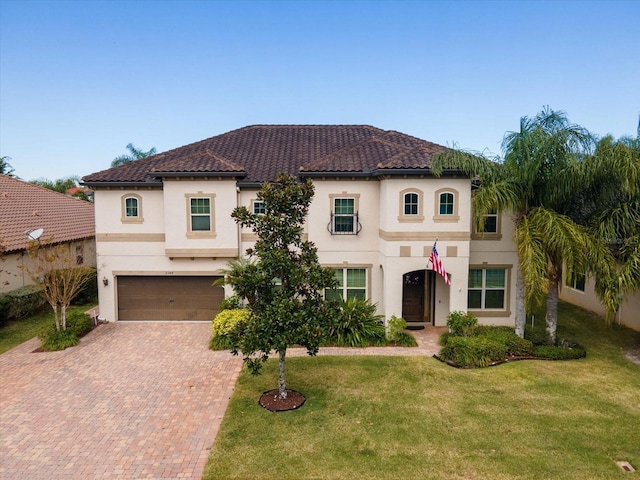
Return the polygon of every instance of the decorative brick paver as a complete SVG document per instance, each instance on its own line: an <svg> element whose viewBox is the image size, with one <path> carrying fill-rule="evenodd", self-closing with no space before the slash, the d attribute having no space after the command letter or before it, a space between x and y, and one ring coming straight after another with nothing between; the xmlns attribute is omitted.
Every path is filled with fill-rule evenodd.
<svg viewBox="0 0 640 480"><path fill-rule="evenodd" d="M40 345L36 338L0 356L0 478L4 480L111 479L200 479L212 445L241 367L241 359L224 352L211 352L207 347L210 328L208 324L151 324L120 323L102 325L84 338L79 346L61 352L30 353Z"/></svg>
<svg viewBox="0 0 640 480"><path fill-rule="evenodd" d="M32 353L40 344L36 338L0 355L0 480L148 479L200 479L241 367L241 359L226 352L213 352L207 349L210 330L209 323L120 323L101 326L82 339L79 346L60 352ZM319 355L432 355L438 351L437 338L442 329L415 331L419 348L378 347L362 349L322 348ZM288 356L306 355L303 349L290 349Z"/></svg>

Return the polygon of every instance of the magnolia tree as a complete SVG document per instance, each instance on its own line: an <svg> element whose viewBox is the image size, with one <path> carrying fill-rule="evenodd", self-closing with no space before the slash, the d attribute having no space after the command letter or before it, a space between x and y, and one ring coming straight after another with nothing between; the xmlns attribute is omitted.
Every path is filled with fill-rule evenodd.
<svg viewBox="0 0 640 480"><path fill-rule="evenodd" d="M69 244L54 244L49 241L43 243L35 240L29 243L27 250L29 259L24 268L34 282L40 286L47 302L53 310L57 330L66 330L66 312L73 299L92 278L95 271L91 268L78 266L76 256Z"/></svg>
<svg viewBox="0 0 640 480"><path fill-rule="evenodd" d="M314 192L312 181L297 183L294 177L281 174L274 184L264 184L257 198L264 203L265 214L254 214L245 207L236 207L231 215L240 226L252 228L258 237L254 248L246 250L250 261L233 263L227 272L226 281L233 286L236 293L247 300L250 316L240 332L232 340L232 351L236 354L241 350L246 366L257 375L273 350L278 354L279 364L278 398L286 400L285 359L287 348L296 345L304 346L310 355L316 355L332 312L332 304L324 300L323 289L336 285L332 269L323 267L318 263L317 250L312 242L302 240L303 227Z"/></svg>

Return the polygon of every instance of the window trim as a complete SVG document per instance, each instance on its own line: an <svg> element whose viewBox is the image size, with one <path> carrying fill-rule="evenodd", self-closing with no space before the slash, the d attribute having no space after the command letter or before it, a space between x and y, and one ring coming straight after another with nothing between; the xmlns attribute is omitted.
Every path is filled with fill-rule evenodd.
<svg viewBox="0 0 640 480"><path fill-rule="evenodd" d="M401 223L420 223L424 221L424 194L422 190L415 188L407 188L399 192L399 210L398 221ZM418 208L417 214L405 214L406 196L410 194L416 194L418 198L417 204Z"/></svg>
<svg viewBox="0 0 640 480"><path fill-rule="evenodd" d="M255 214L259 215L263 215L266 213L266 209L264 212L256 212L256 204L262 204L264 210L264 202L263 200L259 200L256 198L257 199L252 199L250 203L251 207L250 211Z"/></svg>
<svg viewBox="0 0 640 480"><path fill-rule="evenodd" d="M332 235L358 235L361 230L361 226L359 222L359 207L360 195L359 193L351 194L343 191L341 194L329 194L330 208L331 213L328 228ZM345 216L350 215L353 219L353 230L348 232L337 232L335 229L335 220L336 216L335 211L335 201L338 199L346 199L353 200L354 206L354 214L340 214L340 216Z"/></svg>
<svg viewBox="0 0 640 480"><path fill-rule="evenodd" d="M470 264L467 270L483 270L483 284L482 291L486 290L484 286L485 275L484 271L489 269L494 270L505 270L504 304L503 308L498 309L490 308L469 308L467 300L467 310L472 313L477 317L507 317L511 316L511 311L510 307L511 299L511 280L513 265L503 264L490 264L484 263L479 265L475 264ZM467 284L467 299L468 297L469 287Z"/></svg>
<svg viewBox="0 0 640 480"><path fill-rule="evenodd" d="M459 192L452 188L443 188L436 191L434 195L434 212L433 221L437 223L456 223L460 220L459 213ZM453 214L440 214L440 209L441 195L446 194L446 193L453 194Z"/></svg>
<svg viewBox="0 0 640 480"><path fill-rule="evenodd" d="M128 193L121 196L121 222L123 223L138 224L143 223L142 206L142 197L138 194L132 193ZM127 211L126 204L129 198L137 200L137 216L126 216Z"/></svg>
<svg viewBox="0 0 640 480"><path fill-rule="evenodd" d="M343 294L345 294L347 289L345 271L349 269L365 269L365 299L369 301L371 297L372 264L350 264L346 262L340 264L323 264L323 267L330 268L336 270L343 270L343 276L344 284L342 288L343 290ZM324 291L323 294L324 297Z"/></svg>
<svg viewBox="0 0 640 480"><path fill-rule="evenodd" d="M186 238L216 238L217 236L215 228L215 201L216 193L204 193L200 191L196 193L185 193L186 221ZM191 199L208 198L210 207L210 230L208 231L192 230Z"/></svg>
<svg viewBox="0 0 640 480"><path fill-rule="evenodd" d="M483 216L486 217L493 215L497 216L496 217L496 232L479 232L476 227L476 222L472 220L472 230L471 239L474 240L493 240L493 241L502 239L502 215L496 212Z"/></svg>

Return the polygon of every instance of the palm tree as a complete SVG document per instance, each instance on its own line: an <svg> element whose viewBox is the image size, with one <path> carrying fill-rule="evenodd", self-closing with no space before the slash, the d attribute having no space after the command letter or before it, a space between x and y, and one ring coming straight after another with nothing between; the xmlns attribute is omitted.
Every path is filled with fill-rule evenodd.
<svg viewBox="0 0 640 480"><path fill-rule="evenodd" d="M434 174L440 175L444 168L461 170L472 177L474 187L472 201L475 223L480 229L486 214L510 212L513 216L515 227L514 237L518 253L518 266L516 280L516 333L522 337L526 320L525 306L532 308L547 299L546 327L551 342L556 343L558 290L564 267L569 275L575 272L608 272L611 267L611 256L603 242L593 237L587 229L567 216L566 207L573 194L583 186L586 180L582 163L593 151L594 138L584 128L569 123L566 114L545 108L533 118L521 117L519 132L507 132L502 143L503 158L499 159L458 151L451 151L436 158L432 167Z"/></svg>
<svg viewBox="0 0 640 480"><path fill-rule="evenodd" d="M588 181L587 187L575 197L571 206L572 216L577 222L587 226L597 238L603 239L610 249L617 262L617 267L596 277L596 290L603 304L607 308L606 320L610 322L624 297L640 289L640 124L636 138L626 137L616 140L609 135L599 140L595 153L585 163L585 170Z"/></svg>
<svg viewBox="0 0 640 480"><path fill-rule="evenodd" d="M111 168L116 167L142 159L156 154L156 148L154 147L147 151L146 152L142 150L138 149L130 142L126 147L130 153L129 155L121 155L115 158L114 159L111 164Z"/></svg>

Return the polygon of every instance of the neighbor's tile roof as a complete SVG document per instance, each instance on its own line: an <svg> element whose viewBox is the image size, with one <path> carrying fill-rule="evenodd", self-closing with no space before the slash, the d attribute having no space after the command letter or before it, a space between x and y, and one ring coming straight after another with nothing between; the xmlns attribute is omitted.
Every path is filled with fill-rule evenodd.
<svg viewBox="0 0 640 480"><path fill-rule="evenodd" d="M273 181L281 171L290 174L371 172L375 170L412 169L428 169L435 154L444 151L445 147L394 131L387 131L365 125L254 125L242 128L124 165L85 176L83 180L86 184L156 182L160 176L175 174L203 174L207 173L235 175L249 182Z"/></svg>
<svg viewBox="0 0 640 480"><path fill-rule="evenodd" d="M42 238L56 242L63 242L89 238L95 236L94 204L74 198L4 175L0 175L0 243L6 252L21 250L27 247L29 240L25 233L41 227L44 231Z"/></svg>

